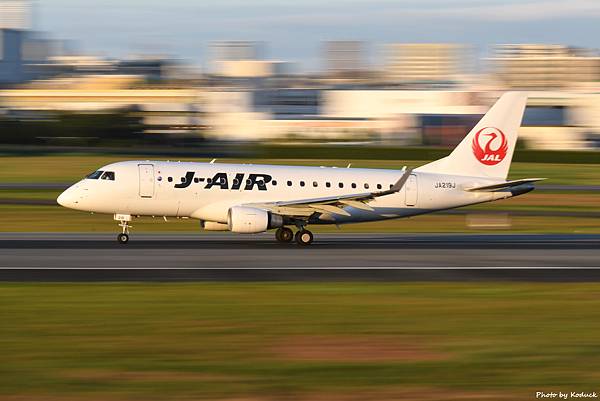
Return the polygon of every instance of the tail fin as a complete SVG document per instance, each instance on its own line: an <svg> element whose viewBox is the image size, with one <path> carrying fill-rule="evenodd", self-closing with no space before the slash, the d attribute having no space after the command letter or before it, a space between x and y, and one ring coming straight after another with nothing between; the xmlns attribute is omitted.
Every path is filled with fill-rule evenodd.
<svg viewBox="0 0 600 401"><path fill-rule="evenodd" d="M527 94L520 92L509 92L502 95L499 99L489 110L478 123L448 156L418 168L414 171L430 172L446 174L506 179L510 166L518 135L517 131L520 126L527 100Z"/></svg>

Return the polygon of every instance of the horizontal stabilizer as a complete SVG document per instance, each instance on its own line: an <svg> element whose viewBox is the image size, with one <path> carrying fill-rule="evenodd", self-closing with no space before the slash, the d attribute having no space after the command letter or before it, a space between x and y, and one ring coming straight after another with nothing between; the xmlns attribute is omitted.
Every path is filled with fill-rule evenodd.
<svg viewBox="0 0 600 401"><path fill-rule="evenodd" d="M473 192L477 191L488 192L495 192L519 186L525 184L533 183L539 181L547 179L545 178L525 178L527 179L522 179L510 181L503 182L501 183L483 186L468 188L465 190Z"/></svg>

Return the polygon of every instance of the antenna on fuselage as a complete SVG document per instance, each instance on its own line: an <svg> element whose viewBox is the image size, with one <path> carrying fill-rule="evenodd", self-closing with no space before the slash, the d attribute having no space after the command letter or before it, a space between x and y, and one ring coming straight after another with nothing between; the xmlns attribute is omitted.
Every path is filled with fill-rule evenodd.
<svg viewBox="0 0 600 401"><path fill-rule="evenodd" d="M352 164L353 163L349 163L346 168L350 168Z"/></svg>
<svg viewBox="0 0 600 401"><path fill-rule="evenodd" d="M215 158L211 160L209 164L214 164L217 159Z"/></svg>

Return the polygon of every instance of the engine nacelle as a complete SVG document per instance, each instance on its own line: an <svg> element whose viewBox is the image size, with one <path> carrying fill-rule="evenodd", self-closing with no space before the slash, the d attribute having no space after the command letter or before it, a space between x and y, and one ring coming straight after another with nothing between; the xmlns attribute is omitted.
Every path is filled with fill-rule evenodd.
<svg viewBox="0 0 600 401"><path fill-rule="evenodd" d="M201 221L201 227L206 231L228 231L229 229L228 224L210 221Z"/></svg>
<svg viewBox="0 0 600 401"><path fill-rule="evenodd" d="M283 226L283 217L279 215L273 214L264 210L256 208L241 206L235 206L230 208L228 214L228 227L230 231L238 233L258 233L263 232L269 229Z"/></svg>

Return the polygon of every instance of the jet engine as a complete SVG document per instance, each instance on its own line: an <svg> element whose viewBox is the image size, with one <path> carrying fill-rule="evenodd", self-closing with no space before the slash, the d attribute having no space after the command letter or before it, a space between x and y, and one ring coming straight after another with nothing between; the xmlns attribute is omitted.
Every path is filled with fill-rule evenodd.
<svg viewBox="0 0 600 401"><path fill-rule="evenodd" d="M283 226L283 217L261 209L242 206L235 206L230 208L228 214L228 227L230 231L238 233L258 233L263 232L269 229Z"/></svg>

